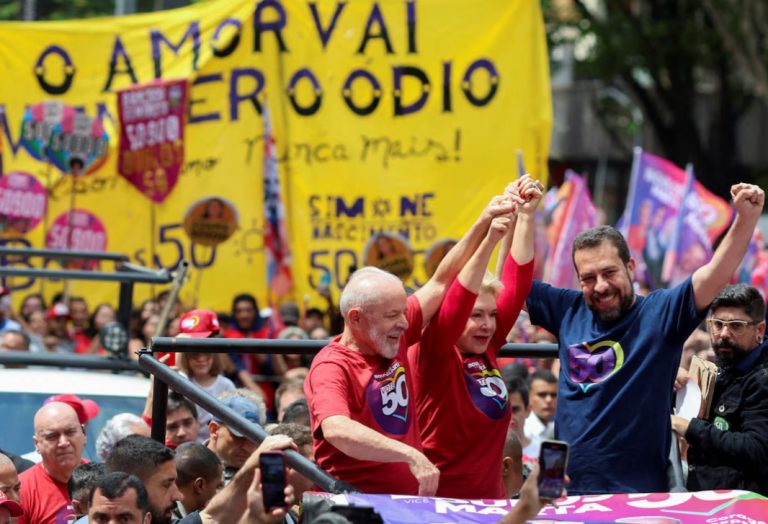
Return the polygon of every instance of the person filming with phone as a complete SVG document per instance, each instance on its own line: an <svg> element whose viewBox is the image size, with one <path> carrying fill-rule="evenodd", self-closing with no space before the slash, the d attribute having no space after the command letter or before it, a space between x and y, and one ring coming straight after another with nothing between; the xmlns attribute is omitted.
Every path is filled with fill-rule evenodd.
<svg viewBox="0 0 768 524"><path fill-rule="evenodd" d="M711 413L705 418L694 418L689 421L678 416L672 416L672 428L689 443L688 456L689 472L687 482L688 489L692 491L727 489L742 489L768 496L768 380L768 344L765 340L766 322L765 318L766 306L764 299L756 288L742 284L726 286L712 302L707 326L719 369L711 405Z"/></svg>
<svg viewBox="0 0 768 524"><path fill-rule="evenodd" d="M531 321L557 336L561 363L558 403L555 419L556 438L569 442L572 448L569 472L572 482L569 491L575 495L610 493L663 492L669 489L667 471L672 435L669 411L683 343L699 324L710 303L737 270L745 254L764 205L765 191L754 185L739 183L730 188L736 213L734 220L711 260L676 287L654 291L646 296L635 295L633 288L635 262L621 233L609 226L599 226L579 234L573 243L572 258L582 291L559 289L535 280L526 302Z"/></svg>

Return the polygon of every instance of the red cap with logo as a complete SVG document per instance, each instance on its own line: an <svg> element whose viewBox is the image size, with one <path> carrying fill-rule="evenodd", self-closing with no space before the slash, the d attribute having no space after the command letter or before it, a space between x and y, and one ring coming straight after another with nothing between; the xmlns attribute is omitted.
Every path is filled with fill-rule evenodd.
<svg viewBox="0 0 768 524"><path fill-rule="evenodd" d="M44 401L44 405L53 402L62 402L72 407L77 414L80 424L85 424L90 420L98 416L100 409L97 403L92 400L79 398L77 395L71 394L61 394L49 397Z"/></svg>
<svg viewBox="0 0 768 524"><path fill-rule="evenodd" d="M182 316L179 322L179 333L192 338L207 338L214 334L218 334L220 330L220 325L216 314L212 311L204 309L195 309Z"/></svg>
<svg viewBox="0 0 768 524"><path fill-rule="evenodd" d="M48 311L47 316L48 319L61 318L71 318L70 312L68 306L63 303L56 303L51 306Z"/></svg>
<svg viewBox="0 0 768 524"><path fill-rule="evenodd" d="M18 517L23 515L23 510L21 506L16 502L12 500L8 499L4 493L0 492L0 507L6 508L9 512L11 517Z"/></svg>

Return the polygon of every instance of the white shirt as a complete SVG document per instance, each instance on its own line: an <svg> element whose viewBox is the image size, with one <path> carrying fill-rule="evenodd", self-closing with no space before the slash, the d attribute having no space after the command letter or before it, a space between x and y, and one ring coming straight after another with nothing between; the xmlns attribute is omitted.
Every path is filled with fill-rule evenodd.
<svg viewBox="0 0 768 524"><path fill-rule="evenodd" d="M526 419L524 426L524 432L527 438L532 439L537 438L542 440L553 439L554 437L554 422L553 420L546 424L532 411Z"/></svg>

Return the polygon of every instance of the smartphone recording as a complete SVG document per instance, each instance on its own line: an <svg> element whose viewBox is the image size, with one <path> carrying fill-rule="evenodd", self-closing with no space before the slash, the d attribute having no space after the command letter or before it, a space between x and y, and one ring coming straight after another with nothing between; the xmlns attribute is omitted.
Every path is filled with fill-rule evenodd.
<svg viewBox="0 0 768 524"><path fill-rule="evenodd" d="M552 500L559 498L562 494L565 487L565 476L567 465L569 447L567 443L560 441L546 440L541 443L539 462L540 469L538 482L539 492L539 497L543 499Z"/></svg>

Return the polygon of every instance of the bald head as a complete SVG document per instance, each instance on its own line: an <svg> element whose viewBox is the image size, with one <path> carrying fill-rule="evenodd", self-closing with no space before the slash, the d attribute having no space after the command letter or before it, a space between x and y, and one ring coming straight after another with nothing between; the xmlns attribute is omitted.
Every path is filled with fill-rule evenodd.
<svg viewBox="0 0 768 524"><path fill-rule="evenodd" d="M13 462L9 457L4 454L0 453L0 492L4 492L8 499L19 502L20 483L18 477L17 471Z"/></svg>
<svg viewBox="0 0 768 524"><path fill-rule="evenodd" d="M77 414L71 406L58 402L52 402L39 409L34 418L34 429L35 433L33 438L37 451L41 454L43 466L54 479L66 483L75 467L80 464L82 453L85 446L85 435L84 430L78 419Z"/></svg>
<svg viewBox="0 0 768 524"><path fill-rule="evenodd" d="M404 292L403 285L399 278L392 274L372 266L367 266L354 272L350 277L344 289L340 298L340 310L345 319L350 309L356 307L361 308L376 302L380 300L382 288L398 288Z"/></svg>
<svg viewBox="0 0 768 524"><path fill-rule="evenodd" d="M44 405L36 412L34 419L34 429L36 434L42 428L49 424L53 419L72 418L79 426L79 421L75 410L67 404L59 402L51 402Z"/></svg>

